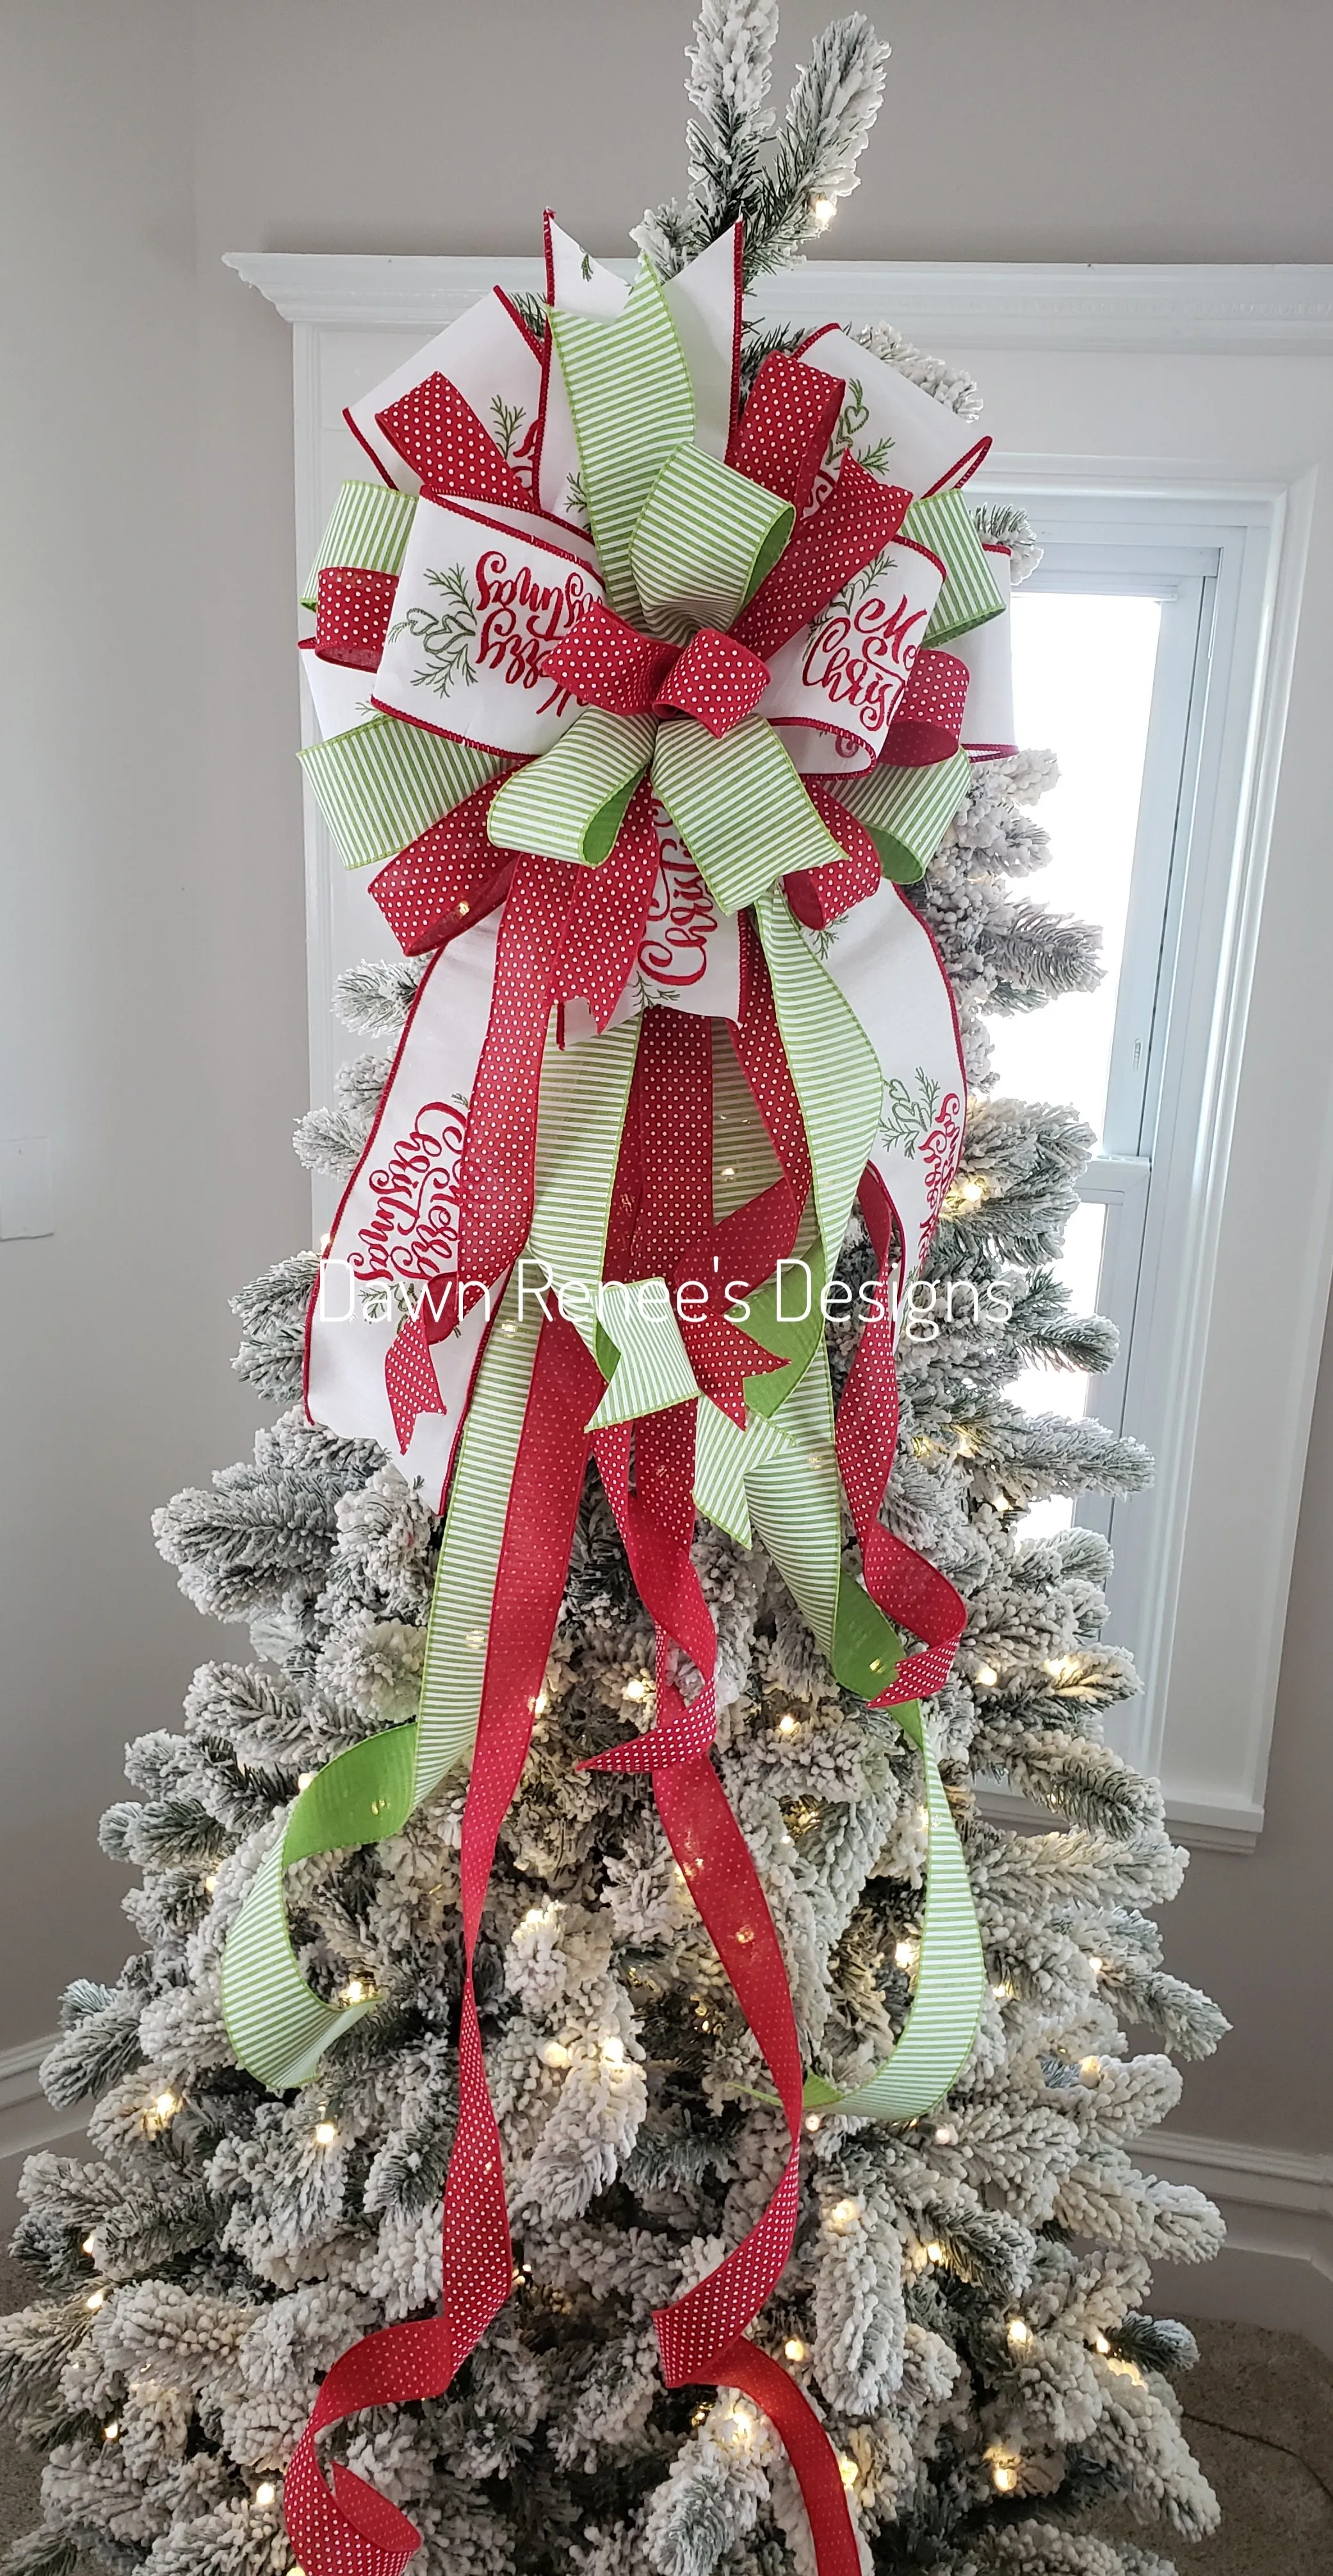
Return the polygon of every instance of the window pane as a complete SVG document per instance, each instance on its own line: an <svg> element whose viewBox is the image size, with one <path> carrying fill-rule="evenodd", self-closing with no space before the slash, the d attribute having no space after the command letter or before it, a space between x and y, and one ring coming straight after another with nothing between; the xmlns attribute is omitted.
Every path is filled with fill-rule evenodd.
<svg viewBox="0 0 1333 2576"><path fill-rule="evenodd" d="M1056 1274L1070 1292L1071 1311L1079 1316L1095 1313L1107 1209L1103 1202L1082 1202L1071 1219ZM1076 1420L1085 1413L1092 1380L1087 1372L1035 1366L1023 1371L1005 1391L1025 1413L1054 1413ZM1031 1506L1018 1523L1025 1537L1045 1536L1072 1523L1074 1506L1070 1498L1055 1496Z"/></svg>
<svg viewBox="0 0 1333 2576"><path fill-rule="evenodd" d="M1161 616L1159 599L1023 589L1014 598L1012 617L1017 740L1055 751L1060 783L1040 802L1039 817L1052 836L1052 859L1032 882L1033 899L1099 926L1104 978L1096 993L1065 995L1030 1015L998 1016L990 1023L1000 1093L1030 1099L1073 1103L1101 1141Z"/></svg>

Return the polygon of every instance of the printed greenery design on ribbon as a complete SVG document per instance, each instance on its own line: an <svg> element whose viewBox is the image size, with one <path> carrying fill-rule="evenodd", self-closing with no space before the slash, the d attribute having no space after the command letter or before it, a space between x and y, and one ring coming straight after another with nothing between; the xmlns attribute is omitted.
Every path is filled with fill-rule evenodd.
<svg viewBox="0 0 1333 2576"><path fill-rule="evenodd" d="M943 1685L964 1619L958 1595L880 1521L896 1433L893 1322L958 1158L962 1077L943 969L891 885L919 871L967 787L958 739L923 761L811 717L805 733L838 742L845 771L808 767L802 714L769 720L782 653L897 575L899 526L926 586L893 631L918 635L895 679L906 715L936 642L974 629L1002 605L953 478L970 470L915 389L826 373L819 356L773 355L737 415L739 237L724 236L664 285L646 257L615 312L605 274L581 253L543 316L549 352L541 435L528 453L522 402L455 383L444 361L373 414L422 485L419 503L345 489L312 578L318 664L375 671L369 720L328 727L306 770L351 863L388 859L372 890L411 951L491 930L490 1016L478 1027L458 1174L458 1279L426 1280L382 1359L401 1451L442 1405L437 1358L465 1328L462 1280L486 1293L487 1330L450 1437L452 1469L417 1717L339 1755L296 1799L227 1939L223 2007L237 2058L274 2090L302 2084L368 2002L325 2000L305 1980L286 1922L284 1873L298 1859L389 1836L471 1754L462 1839L467 1951L458 2138L445 2201L445 2294L438 2328L388 2329L335 2366L287 2476L287 2526L309 2576L396 2576L416 2540L405 2518L341 2467L326 2485L314 2437L363 2404L441 2392L509 2291L508 2231L469 1966L497 1830L523 1762L586 1459L594 1454L658 1639L654 1722L593 1767L650 1771L661 1819L773 2079L789 2128L790 2162L761 2222L704 2283L656 2317L666 2378L749 2386L783 2433L810 2509L821 2576L855 2576L855 2543L829 2445L796 2390L744 2338L791 2250L802 2109L910 2121L940 2101L972 2051L985 1974L965 1861L920 1703ZM800 2072L787 1979L755 1869L712 1770L715 1640L689 1556L695 1510L773 1558L840 1685L891 1714L920 1753L930 1853L915 1996L891 2057L850 2092ZM715 1212L708 1019L642 1005L636 950L660 863L656 816L669 823L722 921L741 915L730 1038L750 1119L781 1178ZM836 1409L818 1302L793 1324L777 1290L788 1259L825 1290L858 1203L876 1254L876 1295ZM490 656L467 563L414 555L416 512L434 544L438 515L520 569L506 589L531 629ZM584 604L540 649L530 613L545 615L573 563ZM449 736L441 703L463 687L477 704L471 739ZM597 559L558 518L575 476ZM678 1278L710 1265L719 1285L688 1315ZM527 1312L520 1285L531 1262L559 1304ZM411 1020L385 1098L415 1076ZM911 1054L914 1011L933 1032L936 1066ZM561 1014L582 999L593 1026L571 1038ZM911 455L922 492L886 480ZM435 713L401 706L393 690L429 693Z"/></svg>

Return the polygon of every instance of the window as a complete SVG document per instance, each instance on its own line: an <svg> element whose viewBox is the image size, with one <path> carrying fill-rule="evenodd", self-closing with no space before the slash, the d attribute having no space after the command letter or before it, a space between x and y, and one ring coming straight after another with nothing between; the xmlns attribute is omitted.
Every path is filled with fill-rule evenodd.
<svg viewBox="0 0 1333 2576"><path fill-rule="evenodd" d="M997 1018L992 1027L999 1088L1022 1097L1073 1102L1098 1140L1059 1267L1076 1311L1105 1313L1119 1328L1120 1357L1104 1377L1030 1369L1013 1391L1027 1409L1084 1413L1144 1441L1156 1460L1155 1486L1142 1495L1047 1502L1025 1517L1034 1533L1076 1520L1108 1533L1115 1557L1108 1636L1133 1648L1145 1681L1144 1696L1108 1718L1108 1735L1147 1769L1160 1765L1169 1651L1170 1499L1189 1426L1164 1358L1187 1347L1198 1321L1191 1240L1196 1174L1191 1146L1209 1127L1210 1051L1190 1036L1190 968L1200 996L1223 958L1235 881L1208 850L1219 798L1226 800L1237 692L1253 702L1263 641L1261 593L1244 575L1263 528L1208 517L1208 505L1028 492L1023 497L1045 549L1041 566L1015 596L1014 643L1017 739L1056 754L1061 778L1037 810L1053 841L1052 863L1033 880L1034 897L1100 928L1104 978L1096 994L1070 994L1029 1017Z"/></svg>

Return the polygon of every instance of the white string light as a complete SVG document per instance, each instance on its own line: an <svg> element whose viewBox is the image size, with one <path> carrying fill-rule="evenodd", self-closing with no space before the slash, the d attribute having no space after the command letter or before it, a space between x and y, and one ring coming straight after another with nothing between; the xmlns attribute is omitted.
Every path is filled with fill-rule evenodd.
<svg viewBox="0 0 1333 2576"><path fill-rule="evenodd" d="M1007 2332L1007 2340L1012 2347L1021 2348L1031 2340L1031 2330L1026 2320L1020 2316L1014 2316L1009 2321Z"/></svg>
<svg viewBox="0 0 1333 2576"><path fill-rule="evenodd" d="M894 1964L900 1970L907 1971L915 1966L917 1958L916 1944L910 1938L903 1938L896 1943L894 1953Z"/></svg>
<svg viewBox="0 0 1333 2576"><path fill-rule="evenodd" d="M259 2507L264 2508L272 2506L276 2500L276 2485L271 2481L265 2480L256 2488L254 2500Z"/></svg>
<svg viewBox="0 0 1333 2576"><path fill-rule="evenodd" d="M108 2443L115 2443L120 2437L120 2424L116 2418L103 2425L102 2431L104 2441Z"/></svg>
<svg viewBox="0 0 1333 2576"><path fill-rule="evenodd" d="M819 230L826 230L837 212L836 201L826 195L817 195L810 200L810 213L812 221Z"/></svg>
<svg viewBox="0 0 1333 2576"><path fill-rule="evenodd" d="M777 1722L777 1733L789 1737L797 1731L799 1722L794 1715L789 1712L779 1718Z"/></svg>
<svg viewBox="0 0 1333 2576"><path fill-rule="evenodd" d="M330 2147L337 2142L338 2132L336 2124L326 2117L321 2119L316 2123L313 2133L315 2143L324 2149Z"/></svg>
<svg viewBox="0 0 1333 2576"><path fill-rule="evenodd" d="M799 2337L791 2337L784 2343L784 2354L786 2359L794 2364L803 2361L806 2356L806 2346Z"/></svg>

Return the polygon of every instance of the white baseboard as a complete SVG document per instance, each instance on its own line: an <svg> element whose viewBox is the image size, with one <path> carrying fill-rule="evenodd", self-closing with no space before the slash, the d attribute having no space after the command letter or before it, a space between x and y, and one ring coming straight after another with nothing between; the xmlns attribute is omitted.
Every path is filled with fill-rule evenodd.
<svg viewBox="0 0 1333 2576"><path fill-rule="evenodd" d="M1192 2183L1220 2206L1228 2228L1227 2244L1216 2263L1201 2266L1161 2265L1155 2273L1157 2305L1213 2319L1249 2323L1300 2334L1333 2358L1333 2155L1306 2155L1162 2129L1132 2148L1135 2161L1174 2182Z"/></svg>
<svg viewBox="0 0 1333 2576"><path fill-rule="evenodd" d="M0 2161L19 2157L85 2129L87 2115L85 2109L56 2110L47 2102L38 2079L39 2067L55 2042L55 2034L48 2034L0 2053Z"/></svg>

